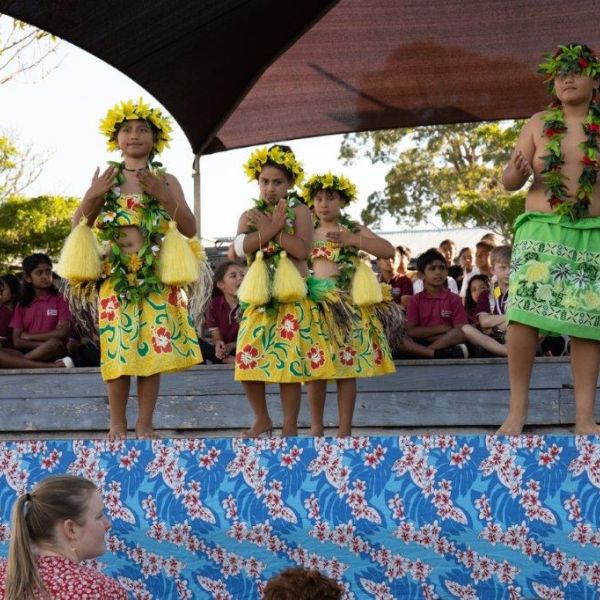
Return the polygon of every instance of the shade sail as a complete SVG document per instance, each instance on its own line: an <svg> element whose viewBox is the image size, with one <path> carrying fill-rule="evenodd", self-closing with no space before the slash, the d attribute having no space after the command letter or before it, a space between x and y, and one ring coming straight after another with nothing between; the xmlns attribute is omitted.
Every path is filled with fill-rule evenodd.
<svg viewBox="0 0 600 600"><path fill-rule="evenodd" d="M542 55L560 43L583 42L600 51L597 1L480 0L341 0L337 2L306 0L287 5L269 0L236 1L232 0L119 2L0 0L0 10L51 32L79 46L116 67L155 95L180 124L195 152L209 153L263 142L345 132L432 124L523 117L541 109L546 103L545 88L535 69Z"/></svg>

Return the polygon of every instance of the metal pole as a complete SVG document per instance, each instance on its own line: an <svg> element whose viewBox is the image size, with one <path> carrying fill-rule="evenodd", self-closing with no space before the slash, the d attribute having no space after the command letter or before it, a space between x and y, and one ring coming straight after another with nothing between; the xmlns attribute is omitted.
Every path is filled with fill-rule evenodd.
<svg viewBox="0 0 600 600"><path fill-rule="evenodd" d="M200 155L199 153L195 155L193 163L193 175L194 197L194 201L193 210L196 222L197 232L197 237L201 240L201 186L200 163Z"/></svg>

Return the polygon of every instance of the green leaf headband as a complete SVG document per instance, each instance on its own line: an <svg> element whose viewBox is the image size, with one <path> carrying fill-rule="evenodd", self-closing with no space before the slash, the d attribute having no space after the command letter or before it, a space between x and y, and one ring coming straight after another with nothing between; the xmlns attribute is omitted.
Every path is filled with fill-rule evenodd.
<svg viewBox="0 0 600 600"><path fill-rule="evenodd" d="M560 45L554 54L544 54L544 61L538 66L538 72L547 75L546 81L548 86L549 93L555 95L554 81L555 77L565 75L571 72L584 75L596 79L600 77L600 61L593 53L590 49L579 44L570 44L568 45Z"/></svg>

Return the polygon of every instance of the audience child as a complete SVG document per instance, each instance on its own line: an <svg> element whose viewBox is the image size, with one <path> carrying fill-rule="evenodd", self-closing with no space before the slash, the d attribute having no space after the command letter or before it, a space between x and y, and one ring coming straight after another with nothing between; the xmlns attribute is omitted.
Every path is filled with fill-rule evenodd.
<svg viewBox="0 0 600 600"><path fill-rule="evenodd" d="M10 528L10 543L7 561L0 561L0 598L7 600L20 600L38 598L52 598L58 600L73 600L77 598L93 598L97 600L126 600L128 596L126 591L118 582L95 569L80 563L103 555L107 547L105 537L112 525L104 513L104 504L95 484L86 479L67 475L50 476L38 484L31 492L21 495L13 506Z"/></svg>
<svg viewBox="0 0 600 600"><path fill-rule="evenodd" d="M404 309L407 307L409 298L413 295L413 286L412 282L408 276L396 273L394 267L392 258L378 258L377 261L378 271L379 269L378 278L379 282L390 285L393 299L397 303L401 305Z"/></svg>
<svg viewBox="0 0 600 600"><path fill-rule="evenodd" d="M438 249L440 253L444 256L446 263L448 270L455 264L454 261L456 253L456 245L454 241L450 239L444 239L439 245Z"/></svg>
<svg viewBox="0 0 600 600"><path fill-rule="evenodd" d="M478 320L476 316L476 310L479 297L483 294L489 295L490 281L488 275L476 274L470 279L464 304L466 312L469 318L470 323L479 326Z"/></svg>
<svg viewBox="0 0 600 600"><path fill-rule="evenodd" d="M19 301L21 292L21 282L15 275L9 274L0 275L0 347L5 348L13 348L13 338L12 329L10 325L15 307Z"/></svg>
<svg viewBox="0 0 600 600"><path fill-rule="evenodd" d="M494 287L489 293L481 293L473 312L479 329L470 324L463 327L463 331L468 341L477 347L482 348L493 356L508 356L505 338L507 325L506 316L506 309L508 296L511 252L511 246L496 246L491 252L492 273L494 277ZM471 281L468 286L471 288Z"/></svg>
<svg viewBox="0 0 600 600"><path fill-rule="evenodd" d="M459 296L444 287L444 283L447 277L447 268L446 261L439 251L433 248L419 256L417 260L417 268L423 279L424 290L416 294L409 300L406 318L406 333L418 343L429 346L432 350L445 349L463 344L466 339L460 327L468 323L468 318ZM455 355L466 357L466 348L462 345Z"/></svg>
<svg viewBox="0 0 600 600"><path fill-rule="evenodd" d="M212 344L200 339L201 350L205 359L215 364L228 363L235 364L236 343L239 327L239 305L237 293L244 275L244 268L236 261L226 261L219 264L214 270L213 287L213 296L207 306L205 324L211 336Z"/></svg>
<svg viewBox="0 0 600 600"><path fill-rule="evenodd" d="M464 276L461 288L460 295L464 298L466 294L466 291L470 278L477 274L484 274L491 278L491 272L490 253L494 246L486 241L481 241L476 244L475 262L475 266L470 273Z"/></svg>
<svg viewBox="0 0 600 600"><path fill-rule="evenodd" d="M65 355L70 328L70 314L67 302L54 285L52 277L52 264L47 254L35 253L25 258L22 265L24 281L20 300L15 309L10 323L13 339L13 347L22 353L23 357L37 363L46 363L45 366L68 367L74 366L72 359ZM16 368L36 368L40 366L23 363L20 367L15 365L6 365ZM8 359L4 355L3 360Z"/></svg>

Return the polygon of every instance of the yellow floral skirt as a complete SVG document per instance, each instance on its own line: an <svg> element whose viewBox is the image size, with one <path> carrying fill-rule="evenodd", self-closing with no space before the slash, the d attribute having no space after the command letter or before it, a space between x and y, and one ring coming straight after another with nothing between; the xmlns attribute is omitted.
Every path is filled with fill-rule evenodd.
<svg viewBox="0 0 600 600"><path fill-rule="evenodd" d="M235 379L239 381L261 381L275 383L295 383L330 378L334 373L329 341L321 322L319 309L316 303L307 298L300 301L289 303L276 303L264 306L247 306L243 312L238 333L235 372Z"/></svg>
<svg viewBox="0 0 600 600"><path fill-rule="evenodd" d="M382 323L377 317L372 306L362 307L352 306L356 317L351 335L351 340L343 344L337 344L332 336L331 342L333 358L335 369L335 375L331 379L359 378L383 375L395 372L395 367L386 335Z"/></svg>
<svg viewBox="0 0 600 600"><path fill-rule="evenodd" d="M195 329L188 314L185 297L177 287L164 287L160 293L152 293L140 303L121 303L110 281L106 280L102 283L99 293L99 326L101 357L101 370L102 378L107 381L123 376L149 376L154 374L182 370L203 361Z"/></svg>

